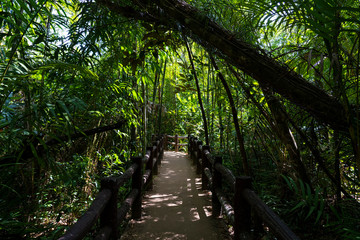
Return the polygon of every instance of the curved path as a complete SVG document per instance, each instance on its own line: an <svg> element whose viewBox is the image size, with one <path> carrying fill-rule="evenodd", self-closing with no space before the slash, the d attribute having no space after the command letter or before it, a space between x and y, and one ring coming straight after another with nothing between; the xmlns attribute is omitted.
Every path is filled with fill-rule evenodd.
<svg viewBox="0 0 360 240"><path fill-rule="evenodd" d="M192 240L208 240L231 239L230 235L225 223L219 218L216 219L211 217L211 192L201 190L201 178L195 174L195 170L187 156L187 154L179 152L165 152L161 167L159 169L159 175L154 177L154 185L153 190L146 193L143 198L143 211L142 219L137 221L131 220L125 232L121 238L122 240L145 239L168 239L181 240L185 239Z"/></svg>

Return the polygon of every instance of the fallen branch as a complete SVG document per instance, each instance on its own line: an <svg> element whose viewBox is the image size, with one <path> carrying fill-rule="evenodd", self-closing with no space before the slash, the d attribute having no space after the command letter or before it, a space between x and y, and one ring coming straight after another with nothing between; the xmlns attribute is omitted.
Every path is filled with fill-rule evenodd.
<svg viewBox="0 0 360 240"><path fill-rule="evenodd" d="M33 141L28 141L24 144L24 148L14 153L9 156L2 157L3 161L1 163L2 166L7 166L5 165L13 162L14 158L18 158L19 154L22 161L32 157L41 157L44 153L44 152L48 147L58 145L56 144L61 144L69 140L75 140L84 137L88 137L100 133L112 130L121 128L124 124L125 120L120 121L111 125L99 127L82 132L78 132L71 135L65 135L58 137L53 138L42 144L39 139L44 138L39 136L33 137L30 139Z"/></svg>

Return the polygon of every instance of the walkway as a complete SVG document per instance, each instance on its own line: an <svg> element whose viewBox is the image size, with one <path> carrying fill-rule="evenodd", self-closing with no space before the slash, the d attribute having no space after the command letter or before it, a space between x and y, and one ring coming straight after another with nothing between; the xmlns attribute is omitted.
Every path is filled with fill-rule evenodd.
<svg viewBox="0 0 360 240"><path fill-rule="evenodd" d="M195 240L208 240L231 239L225 223L220 219L215 219L211 217L211 192L201 190L201 178L195 174L195 170L187 156L187 154L179 152L165 152L162 164L159 170L159 175L155 177L153 190L145 194L143 198L143 214L142 219L138 221L132 220L120 240L150 239Z"/></svg>

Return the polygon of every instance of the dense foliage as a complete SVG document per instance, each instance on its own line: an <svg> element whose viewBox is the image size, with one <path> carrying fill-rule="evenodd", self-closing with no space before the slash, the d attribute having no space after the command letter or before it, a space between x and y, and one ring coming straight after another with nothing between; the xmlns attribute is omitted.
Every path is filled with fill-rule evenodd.
<svg viewBox="0 0 360 240"><path fill-rule="evenodd" d="M197 0L187 1L196 11L192 18L199 17L198 22L208 19L216 23L219 28L227 29L231 37L226 42L238 39L265 58L248 60L256 62L266 59L285 67L286 71L277 73L280 79L289 73L305 79L311 88L304 89L319 97L304 101L303 95L289 96L293 82L287 81L282 90L270 82L263 81L254 69L244 70L234 62L233 56L190 28L191 20L182 21L166 6L179 7L177 0L162 1L58 0L5 0L0 3L0 194L0 239L41 238L47 239L60 236L66 227L74 222L91 202L99 187L98 182L101 177L121 174L127 166L130 156L143 153L153 134L193 134L208 140L214 152L224 157L224 163L240 175L246 173L253 177L255 191L304 239L360 239L360 209L359 204L360 178L359 88L360 66L360 8L357 0L318 0L304 1L270 0L253 1L235 0ZM325 95L344 110L336 117L342 119L346 126L339 127L323 118L327 113L317 113L310 102L319 103ZM200 30L213 34L206 24Z"/></svg>

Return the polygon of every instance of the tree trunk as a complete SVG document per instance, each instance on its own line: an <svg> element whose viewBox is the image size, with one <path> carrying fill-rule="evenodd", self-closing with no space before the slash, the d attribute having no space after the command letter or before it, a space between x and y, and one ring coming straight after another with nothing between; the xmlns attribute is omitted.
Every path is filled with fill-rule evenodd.
<svg viewBox="0 0 360 240"><path fill-rule="evenodd" d="M156 132L156 128L157 110L156 104L157 90L159 84L160 86L160 78L161 74L160 72L161 70L158 70L158 67L155 71L154 82L153 89L153 93L151 107L151 113L148 118L149 118L150 125L151 129L149 131L152 133L150 134L155 134ZM160 68L161 69L161 65ZM157 59L156 60L157 62Z"/></svg>
<svg viewBox="0 0 360 240"><path fill-rule="evenodd" d="M335 157L334 166L335 173L336 187L336 195L337 201L340 201L341 199L341 183L340 164L340 151L341 141L339 137L339 133L336 131L334 131L334 137L333 135L334 143L334 159Z"/></svg>
<svg viewBox="0 0 360 240"><path fill-rule="evenodd" d="M317 147L317 141L311 141L310 143L309 139L301 129L295 124L291 118L288 118L289 122L300 136L310 150L315 160L319 165L319 166L324 172L330 180L335 186L338 186L346 198L352 198L341 185L339 187L338 185L338 181L331 174L325 163L325 160L323 159L319 150ZM272 129L276 128L275 127L274 123L272 122L270 117L261 106L250 93L250 90L241 82L240 78L236 72L231 68L230 69L230 70L238 80L239 83L243 89L246 95L253 103L259 110L260 112L265 118L269 124Z"/></svg>
<svg viewBox="0 0 360 240"><path fill-rule="evenodd" d="M136 1L131 2L144 12L137 11L133 8L125 7L113 3L109 0L98 0L98 3L102 4L108 7L113 11L120 13L127 17L139 19L165 25L175 29L180 25L186 30L189 36L196 35L197 39L201 38L201 43L206 47L216 49L216 53L230 62L258 81L269 85L278 93L307 111L323 123L329 124L332 128L349 133L348 122L345 116L345 110L343 105L336 99L306 80L286 66L277 62L270 57L266 55L264 51L236 38L234 34L223 28L204 14L184 1L180 0ZM353 109L349 109L349 115L354 116Z"/></svg>
<svg viewBox="0 0 360 240"><path fill-rule="evenodd" d="M192 54L187 41L185 37L185 41L186 47L191 65L192 66L193 74L195 79L197 90L198 99L202 116L203 120L205 137L206 145L209 145L209 140L207 123L206 114L203 105L199 83L196 72L195 67L193 61Z"/></svg>
<svg viewBox="0 0 360 240"><path fill-rule="evenodd" d="M249 89L247 89L236 72L230 67L230 70L236 78L243 89L248 98L252 100L252 101L266 119L270 126L277 135L280 140L286 147L288 151L291 160L294 164L291 165L295 170L298 176L303 182L308 183L310 187L312 186L304 165L301 158L300 152L298 148L294 138L288 125L289 120L287 114L285 113L281 104L268 87L266 87L260 84L261 89L262 89L271 112L275 121L273 121L271 117L261 106L254 98L250 93Z"/></svg>
<svg viewBox="0 0 360 240"><path fill-rule="evenodd" d="M145 156L146 151L147 141L147 100L147 86L145 83L145 81L143 81L142 84L143 98L144 103L143 108L143 125L144 129L143 130L143 134L142 151Z"/></svg>
<svg viewBox="0 0 360 240"><path fill-rule="evenodd" d="M242 158L242 162L243 168L245 175L250 176L250 170L248 165L248 161L246 153L243 134L241 132L238 119L237 112L233 98L229 87L224 77L220 71L212 55L209 55L210 59L215 69L218 73L218 76L222 83L227 94L232 113L233 120L236 133L240 149L240 153Z"/></svg>
<svg viewBox="0 0 360 240"><path fill-rule="evenodd" d="M299 178L305 183L309 184L310 188L313 190L311 182L306 170L306 168L302 160L301 155L293 135L292 134L288 124L289 120L289 116L286 113L282 105L279 100L274 95L270 88L261 84L259 84L264 94L265 98L273 117L274 121L274 131L277 135L283 144L285 145L291 161L292 162L291 166L295 171Z"/></svg>
<svg viewBox="0 0 360 240"><path fill-rule="evenodd" d="M225 129L223 124L222 115L222 105L220 101L218 100L217 100L219 117L219 123L220 127L219 125L220 135L220 149L223 149L224 145L223 143L224 141L224 129ZM219 97L218 98L219 100Z"/></svg>
<svg viewBox="0 0 360 240"><path fill-rule="evenodd" d="M162 82L159 91L159 98L160 103L159 110L158 127L158 133L156 134L160 135L161 134L162 118L162 103L164 87L165 80L166 68L167 64L167 60L165 58L164 66Z"/></svg>

